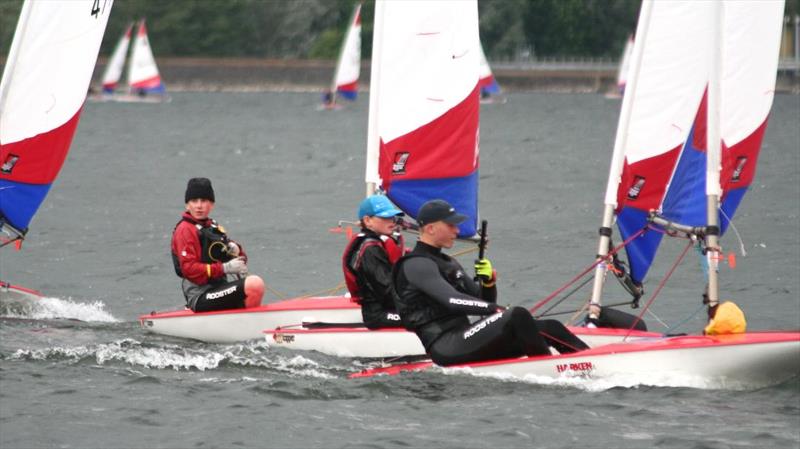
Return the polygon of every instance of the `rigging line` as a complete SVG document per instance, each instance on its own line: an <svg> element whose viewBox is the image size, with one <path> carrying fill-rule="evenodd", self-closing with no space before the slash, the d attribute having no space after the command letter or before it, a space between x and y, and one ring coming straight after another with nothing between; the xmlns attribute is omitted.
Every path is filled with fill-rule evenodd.
<svg viewBox="0 0 800 449"><path fill-rule="evenodd" d="M549 334L543 331L539 330L539 334L565 346L572 349L576 352L580 351L581 349L575 347L575 346L568 343ZM549 342L545 342L549 345L547 346L552 346ZM561 351L557 351L559 352L560 355Z"/></svg>
<svg viewBox="0 0 800 449"><path fill-rule="evenodd" d="M570 314L575 313L579 313L585 310L585 306L574 310L570 310L548 313L543 313L539 315L534 316L534 318L538 319L540 318L556 316ZM631 302L621 302L612 304L604 305L602 306L612 308L631 304Z"/></svg>
<svg viewBox="0 0 800 449"><path fill-rule="evenodd" d="M343 281L331 288L328 288L323 290L310 293L301 296L301 298L306 298L318 296L322 294L331 294L341 290L345 287L345 282Z"/></svg>
<svg viewBox="0 0 800 449"><path fill-rule="evenodd" d="M649 229L645 227L635 233L611 251L609 253L605 258L598 258L582 272L573 278L564 285L553 292L548 296L540 301L528 310L532 313L554 298L571 285L591 271L598 265L606 260L606 258L611 257L628 244L634 239L638 237Z"/></svg>
<svg viewBox="0 0 800 449"><path fill-rule="evenodd" d="M647 313L651 316L659 323L664 327L668 329L669 329L670 326L656 315L652 310L648 310Z"/></svg>
<svg viewBox="0 0 800 449"><path fill-rule="evenodd" d="M548 312L549 312L582 288L593 279L591 277L587 277L582 283L575 288L553 304L539 315L535 316L536 319L543 316L547 316Z"/></svg>
<svg viewBox="0 0 800 449"><path fill-rule="evenodd" d="M639 314L631 325L622 341L626 341L632 331L641 319L643 315L649 308L662 289L668 279L669 279L688 251L693 246L693 242L690 242L685 248L673 264L669 271L662 279L656 289L640 314Z"/></svg>
<svg viewBox="0 0 800 449"><path fill-rule="evenodd" d="M269 284L265 283L265 285L266 289L274 294L279 298L277 299L285 299L286 297L286 295L285 295L271 287Z"/></svg>
<svg viewBox="0 0 800 449"><path fill-rule="evenodd" d="M675 329L676 329L683 325L696 316L706 305L707 304L700 304L700 306L692 313L682 321L671 327L668 327L667 331L665 331L665 334L670 334L674 333Z"/></svg>
<svg viewBox="0 0 800 449"><path fill-rule="evenodd" d="M743 240L732 220L725 212L720 206L718 209L726 220L727 220L729 225L734 232L738 240L740 245L740 249L742 256L746 258L747 254Z"/></svg>

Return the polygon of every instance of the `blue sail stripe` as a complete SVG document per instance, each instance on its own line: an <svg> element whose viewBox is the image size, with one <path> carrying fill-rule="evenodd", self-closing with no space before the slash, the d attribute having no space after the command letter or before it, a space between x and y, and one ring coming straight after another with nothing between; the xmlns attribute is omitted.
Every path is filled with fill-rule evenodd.
<svg viewBox="0 0 800 449"><path fill-rule="evenodd" d="M459 237L473 237L477 232L478 210L478 170L469 175L464 177L411 180L396 180L392 182L388 194L389 198L399 207L409 215L416 219L417 213L422 204L431 199L444 199L454 206L456 211L470 218L459 226Z"/></svg>
<svg viewBox="0 0 800 449"><path fill-rule="evenodd" d="M690 132L672 178L670 185L662 204L662 214L668 219L683 224L693 226L703 226L707 224L706 199L706 153L695 148L692 144L694 138L695 126Z"/></svg>
<svg viewBox="0 0 800 449"><path fill-rule="evenodd" d="M343 98L348 100L353 101L357 99L358 92L357 91L347 90L343 90L339 89L341 90L337 90L337 95Z"/></svg>
<svg viewBox="0 0 800 449"><path fill-rule="evenodd" d="M642 283L651 265L662 238L664 234L657 232L647 232L632 241L625 247L631 273L632 279L638 283ZM648 219L648 212L638 209L629 207L625 207L619 212L617 222L623 242L647 225Z"/></svg>
<svg viewBox="0 0 800 449"><path fill-rule="evenodd" d="M20 231L28 228L29 223L47 194L52 184L31 184L9 181L0 179L0 212L7 222Z"/></svg>

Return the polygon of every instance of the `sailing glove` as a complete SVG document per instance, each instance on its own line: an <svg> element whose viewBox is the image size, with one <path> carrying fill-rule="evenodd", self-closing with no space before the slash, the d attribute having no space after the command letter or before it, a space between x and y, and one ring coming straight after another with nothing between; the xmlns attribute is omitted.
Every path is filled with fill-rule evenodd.
<svg viewBox="0 0 800 449"><path fill-rule="evenodd" d="M496 272L493 270L491 262L488 259L484 258L483 259L477 260L474 265L475 269L476 276L480 279L482 286L487 287L493 287L496 279Z"/></svg>
<svg viewBox="0 0 800 449"><path fill-rule="evenodd" d="M240 254L240 248L238 244L232 241L230 241L227 246L228 248L228 255L232 256L233 257L238 257Z"/></svg>
<svg viewBox="0 0 800 449"><path fill-rule="evenodd" d="M248 271L246 264L243 258L238 257L223 264L223 269L226 274L246 275Z"/></svg>

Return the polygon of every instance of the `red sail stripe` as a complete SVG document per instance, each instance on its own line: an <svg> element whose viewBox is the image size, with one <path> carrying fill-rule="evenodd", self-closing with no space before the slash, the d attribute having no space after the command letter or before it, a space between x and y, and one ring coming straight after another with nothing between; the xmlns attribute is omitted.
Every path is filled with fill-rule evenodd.
<svg viewBox="0 0 800 449"><path fill-rule="evenodd" d="M82 106L65 124L51 130L23 140L6 144L0 144L0 163L4 163L12 154L19 157L9 173L0 172L0 179L31 184L50 184L55 179L63 164L79 121Z"/></svg>

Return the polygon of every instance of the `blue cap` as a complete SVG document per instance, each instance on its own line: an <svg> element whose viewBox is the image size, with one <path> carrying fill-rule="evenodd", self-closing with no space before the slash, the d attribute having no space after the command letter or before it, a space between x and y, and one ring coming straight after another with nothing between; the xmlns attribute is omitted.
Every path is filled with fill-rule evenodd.
<svg viewBox="0 0 800 449"><path fill-rule="evenodd" d="M403 211L395 207L387 197L383 195L372 195L363 200L359 205L358 214L359 220L365 216L377 216L383 218L393 217L399 215L403 215Z"/></svg>

